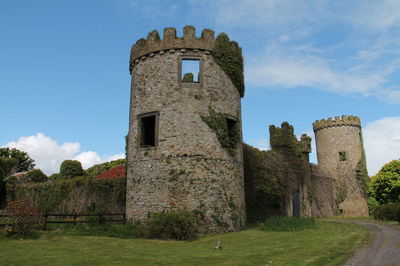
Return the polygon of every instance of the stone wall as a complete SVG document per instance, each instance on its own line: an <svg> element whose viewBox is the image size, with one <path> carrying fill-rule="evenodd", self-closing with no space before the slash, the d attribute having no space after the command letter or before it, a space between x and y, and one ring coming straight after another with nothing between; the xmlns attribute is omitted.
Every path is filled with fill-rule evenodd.
<svg viewBox="0 0 400 266"><path fill-rule="evenodd" d="M130 126L128 137L127 212L128 219L145 222L151 213L166 211L177 208L185 208L204 214L204 222L200 229L204 232L230 231L241 229L244 225L245 218L243 172L242 145L241 140L234 154L221 147L215 132L200 117L209 115L209 105L216 111L236 120L239 125L241 137L241 109L239 92L225 73L214 61L210 50L212 45L204 46L213 43L213 31L206 31L201 39L196 38L192 27L185 27L184 39L177 38L175 34L167 34L162 41L153 31L146 41L140 41L132 47L130 68L132 77L131 90ZM140 147L139 141L140 133L139 116L151 112L157 114L158 125L156 145L152 147ZM200 65L199 82L185 84L181 80L181 63L183 59L199 60ZM187 48L181 43L190 43Z"/></svg>
<svg viewBox="0 0 400 266"><path fill-rule="evenodd" d="M327 217L336 215L336 203L335 194L336 196L335 180L329 177L322 174L317 165L311 164L311 184L310 191L311 207L312 217Z"/></svg>

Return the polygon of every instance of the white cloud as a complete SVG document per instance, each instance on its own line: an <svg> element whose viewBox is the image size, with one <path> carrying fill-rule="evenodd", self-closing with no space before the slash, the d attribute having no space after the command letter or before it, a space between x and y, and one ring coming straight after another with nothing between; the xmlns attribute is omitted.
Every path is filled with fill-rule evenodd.
<svg viewBox="0 0 400 266"><path fill-rule="evenodd" d="M96 152L90 151L80 152L81 145L77 142L67 142L60 145L54 140L46 136L42 133L36 133L38 134L26 137L22 137L17 141L7 143L4 147L16 148L23 151L27 152L31 158L35 160L35 168L39 168L48 175L54 173L59 172L60 165L64 160L69 159L77 160L81 162L84 169L88 168L95 164L117 159L124 158L124 154L119 154L108 157L100 157Z"/></svg>
<svg viewBox="0 0 400 266"><path fill-rule="evenodd" d="M248 144L257 148L261 150L269 150L270 148L269 138L268 140L267 138L265 139L249 140L249 142Z"/></svg>
<svg viewBox="0 0 400 266"><path fill-rule="evenodd" d="M255 39L258 46L264 42L265 51L251 50L246 56L246 81L251 85L268 88L285 88L308 87L340 94L370 96L375 96L392 103L400 104L400 89L392 85L397 83L394 78L399 73L400 39L400 3L396 0L343 2L323 0L310 1L300 0L271 0L267 1L249 0L221 0L216 2L215 22L228 28L234 32L238 27L246 32L242 39Z"/></svg>
<svg viewBox="0 0 400 266"><path fill-rule="evenodd" d="M391 117L385 118L375 121L368 123L363 129L363 133L366 153L368 169L369 173L371 176L377 173L384 164L389 162L392 160L396 160L400 159L400 116L395 117Z"/></svg>

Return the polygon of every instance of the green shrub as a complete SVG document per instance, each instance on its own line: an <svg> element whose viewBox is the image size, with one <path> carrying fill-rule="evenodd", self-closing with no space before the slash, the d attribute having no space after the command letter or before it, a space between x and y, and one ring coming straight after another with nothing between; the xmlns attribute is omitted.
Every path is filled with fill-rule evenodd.
<svg viewBox="0 0 400 266"><path fill-rule="evenodd" d="M60 178L69 179L77 176L81 176L84 174L81 163L79 161L73 160L66 160L64 161L63 161L60 167Z"/></svg>
<svg viewBox="0 0 400 266"><path fill-rule="evenodd" d="M49 180L54 181L58 180L60 175L57 173L55 173L51 175L48 177Z"/></svg>
<svg viewBox="0 0 400 266"><path fill-rule="evenodd" d="M376 210L374 217L376 219L381 220L385 220L400 221L400 203L396 203L390 202L379 206Z"/></svg>
<svg viewBox="0 0 400 266"><path fill-rule="evenodd" d="M146 226L146 234L148 238L164 239L187 240L194 240L197 236L197 226L195 218L191 213L185 210L179 210L166 213L156 213L151 215Z"/></svg>
<svg viewBox="0 0 400 266"><path fill-rule="evenodd" d="M26 200L18 200L8 203L8 204L5 210L6 219L5 220L6 225L5 230L9 235L20 235L24 236L29 234L35 229L37 229L43 226L44 219L43 218L43 214L37 209L33 208L31 204Z"/></svg>
<svg viewBox="0 0 400 266"><path fill-rule="evenodd" d="M314 219L308 218L286 217L281 217L274 217L270 219L267 219L264 223L260 224L260 229L266 231L297 231L307 229L313 229L316 227Z"/></svg>
<svg viewBox="0 0 400 266"><path fill-rule="evenodd" d="M40 182L44 182L48 180L48 177L39 169L35 169L30 171L26 174L26 178L31 181L36 183Z"/></svg>
<svg viewBox="0 0 400 266"><path fill-rule="evenodd" d="M369 214L370 216L374 216L376 212L377 207L378 209L379 204L375 198L370 196L368 199L368 206Z"/></svg>

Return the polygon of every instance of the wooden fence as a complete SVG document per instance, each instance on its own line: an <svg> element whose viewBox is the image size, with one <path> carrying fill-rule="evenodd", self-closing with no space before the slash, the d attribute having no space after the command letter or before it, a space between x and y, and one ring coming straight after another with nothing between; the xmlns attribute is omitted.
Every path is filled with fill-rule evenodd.
<svg viewBox="0 0 400 266"><path fill-rule="evenodd" d="M112 222L116 222L125 223L126 220L125 213L120 213L106 214L101 213L99 214L44 214L43 217L44 217L43 228L45 231L47 228L47 224L72 224L76 225L78 223L92 223L103 224ZM5 218L6 216L0 213L0 218ZM0 227L6 225L5 223L1 223L0 219ZM81 219L89 216L90 219ZM119 219L116 219L116 215L120 217ZM63 218L61 220L56 218Z"/></svg>

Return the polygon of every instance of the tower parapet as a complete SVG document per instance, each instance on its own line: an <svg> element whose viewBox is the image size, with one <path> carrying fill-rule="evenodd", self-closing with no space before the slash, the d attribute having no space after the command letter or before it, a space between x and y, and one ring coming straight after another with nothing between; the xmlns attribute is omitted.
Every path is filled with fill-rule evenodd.
<svg viewBox="0 0 400 266"><path fill-rule="evenodd" d="M174 52L177 49L187 49L211 51L214 45L214 31L209 29L203 29L200 39L196 37L196 31L195 27L191 26L185 26L183 29L183 34L182 38L177 37L176 30L175 28L165 28L163 32L163 39L161 39L159 33L155 30L149 33L146 39L140 39L132 46L130 56L130 73L136 60L143 59L147 56L157 52L168 51Z"/></svg>
<svg viewBox="0 0 400 266"><path fill-rule="evenodd" d="M361 121L359 117L355 116L351 116L342 115L342 117L336 116L332 119L330 116L327 120L324 119L320 120L316 120L313 124L314 133L315 132L319 130L332 127L345 126L351 126L361 128Z"/></svg>

